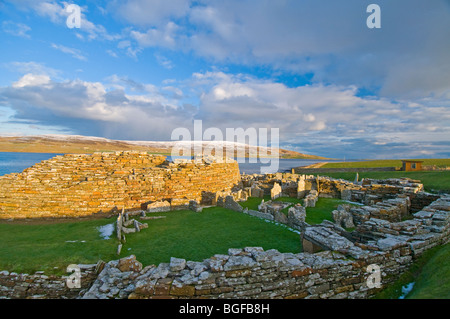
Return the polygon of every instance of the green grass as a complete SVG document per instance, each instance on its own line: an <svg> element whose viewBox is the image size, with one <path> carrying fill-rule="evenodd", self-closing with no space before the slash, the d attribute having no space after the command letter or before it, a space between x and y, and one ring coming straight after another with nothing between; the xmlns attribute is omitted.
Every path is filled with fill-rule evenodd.
<svg viewBox="0 0 450 319"><path fill-rule="evenodd" d="M248 201L240 202L239 203L244 209L247 208L250 210L258 210L258 206L261 204L262 200L262 198L254 197L250 197L246 200ZM270 200L270 196L265 196L264 199L266 201Z"/></svg>
<svg viewBox="0 0 450 319"><path fill-rule="evenodd" d="M450 299L450 244L448 244L439 248L436 253L432 252L429 260L427 261L419 275L417 276L415 285L412 291L407 297L407 299Z"/></svg>
<svg viewBox="0 0 450 319"><path fill-rule="evenodd" d="M407 177L416 180L420 180L424 185L425 190L431 192L435 192L439 191L450 192L450 171L423 171L415 172L388 171L384 172L364 172L358 173L360 179L365 178L382 179ZM341 178L346 180L353 181L355 178L356 172L346 172L344 173L330 173L322 174L334 178Z"/></svg>
<svg viewBox="0 0 450 319"><path fill-rule="evenodd" d="M399 279L376 294L373 299L398 299L402 294L402 287L412 282L415 282L413 289L406 297L406 299L450 299L450 266L448 262L450 259L450 244L446 244L448 245L435 247L425 252L421 257L414 261L410 268L401 275Z"/></svg>
<svg viewBox="0 0 450 319"><path fill-rule="evenodd" d="M171 257L177 257L195 261L200 261L215 254L227 254L228 248L242 248L248 246L260 246L266 249L277 249L282 252L301 252L301 244L297 234L286 229L255 217L218 207L205 209L200 213L194 213L189 211L175 212L164 214L168 218L149 221L149 228L141 233L129 237L126 244L133 248L129 251L136 255L141 262L147 264L155 264L169 261ZM138 244L144 239L152 245L144 245Z"/></svg>
<svg viewBox="0 0 450 319"><path fill-rule="evenodd" d="M58 273L65 272L65 267L72 263L94 263L101 259L110 259L114 257L114 253L117 247L117 240L103 240L96 228L103 225L114 222L114 218L88 221L33 225L8 223L9 224L0 224L0 269L18 272L31 272L42 270L51 273Z"/></svg>
<svg viewBox="0 0 450 319"><path fill-rule="evenodd" d="M288 214L289 208L298 203L302 204L303 206L303 200L295 198L287 197L280 197L278 198L273 201L278 201L287 203L291 203L292 204L282 209L281 212L287 216L288 216Z"/></svg>
<svg viewBox="0 0 450 319"><path fill-rule="evenodd" d="M369 161L351 162L344 162L328 163L321 167L323 168L360 168L383 167L402 167L402 160L370 160ZM445 167L450 166L450 159L417 159L418 161L422 161L424 166L434 165L438 167Z"/></svg>
<svg viewBox="0 0 450 319"><path fill-rule="evenodd" d="M115 218L85 221L49 224L45 225L0 224L0 270L31 273L42 269L48 273L65 273L65 268L71 263L95 263L100 259L107 261L134 254L145 265L169 262L171 257L177 257L195 261L199 261L217 254L226 254L229 248L242 248L248 246L260 246L266 249L277 249L281 252L301 252L301 244L297 233L257 218L222 208L215 207L206 209L201 214L190 211L181 211L157 214L160 216L168 216L164 219L147 220L149 227L141 232L128 235L120 256L116 256L117 240L114 235L108 240L102 240L96 227L114 222ZM65 241L76 241L71 243Z"/></svg>
<svg viewBox="0 0 450 319"><path fill-rule="evenodd" d="M332 211L336 209L340 204L346 204L346 202L342 200L333 198L319 198L317 202L315 207L307 207L306 209L307 213L305 221L311 225L320 224L324 220L328 220L334 222L332 215Z"/></svg>

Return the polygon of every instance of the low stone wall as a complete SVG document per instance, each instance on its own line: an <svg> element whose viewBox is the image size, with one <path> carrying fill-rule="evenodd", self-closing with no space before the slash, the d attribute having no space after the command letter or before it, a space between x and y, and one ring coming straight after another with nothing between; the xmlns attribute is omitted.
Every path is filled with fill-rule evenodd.
<svg viewBox="0 0 450 319"><path fill-rule="evenodd" d="M73 299L85 294L98 277L98 272L100 269L96 263L92 265L78 265L80 270L80 288L69 288L67 284L68 276L46 275L43 271L39 271L33 274L19 274L12 272L4 271L0 271L0 299Z"/></svg>
<svg viewBox="0 0 450 319"><path fill-rule="evenodd" d="M410 248L402 247L379 253L368 253L355 259L347 259L344 255L333 252L324 252L315 254L303 253L281 253L275 250L264 250L258 247L247 247L243 249L230 249L227 255L216 255L201 262L193 262L173 257L170 263L164 263L157 266L142 267L131 269L117 269L122 260L109 262L89 291L82 297L86 299L105 299L126 297L132 299L148 298L152 299L167 298L217 298L221 299L250 298L265 299L270 298L366 298L376 292L377 288L367 284L370 274L368 265L377 264L381 269L380 278L383 286L388 284L411 264ZM124 293L125 289L124 280L129 287L134 286L135 290ZM136 263L133 255L128 260Z"/></svg>
<svg viewBox="0 0 450 319"><path fill-rule="evenodd" d="M148 202L162 200L196 200L200 202L202 198L202 191L216 192L230 189L240 181L238 162L224 163L167 163L164 156L156 156L145 153L131 152L101 153L57 156L49 160L39 163L19 174L11 174L0 177L0 219L13 218L57 217L72 217L85 216L100 212L107 212L115 207L129 209L135 209Z"/></svg>
<svg viewBox="0 0 450 319"><path fill-rule="evenodd" d="M434 165L423 165L422 168L423 170L428 171L446 171L450 170L450 166L441 167Z"/></svg>
<svg viewBox="0 0 450 319"><path fill-rule="evenodd" d="M403 197L396 198L378 202L374 204L369 206L365 206L355 207L350 208L350 212L357 223L361 223L366 221L372 218L376 218L392 222L400 222L401 220L409 215L410 207L410 201L409 197L404 195L399 195Z"/></svg>

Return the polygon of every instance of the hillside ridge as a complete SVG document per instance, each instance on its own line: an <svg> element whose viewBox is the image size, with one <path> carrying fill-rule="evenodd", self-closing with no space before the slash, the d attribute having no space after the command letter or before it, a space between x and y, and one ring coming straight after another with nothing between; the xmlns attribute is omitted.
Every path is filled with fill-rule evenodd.
<svg viewBox="0 0 450 319"><path fill-rule="evenodd" d="M49 134L45 135L15 136L0 136L0 152L20 152L43 153L85 153L130 150L146 151L152 153L170 155L172 148L178 141L139 141L117 140L99 137L76 135L68 135ZM233 147L235 155L240 151L244 151L247 158L252 153L272 154L270 148L259 147L235 142L223 141L204 141L200 142L196 141L186 141L182 143L191 143L192 147L198 143L202 143L203 147L208 146L222 147L223 153L229 147ZM279 154L280 158L317 159L328 159L320 156L306 154L279 148Z"/></svg>

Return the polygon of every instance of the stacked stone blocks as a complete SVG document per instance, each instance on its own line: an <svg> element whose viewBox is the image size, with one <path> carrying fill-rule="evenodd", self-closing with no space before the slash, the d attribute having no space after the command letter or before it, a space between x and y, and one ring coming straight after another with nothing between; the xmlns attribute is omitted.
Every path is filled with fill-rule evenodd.
<svg viewBox="0 0 450 319"><path fill-rule="evenodd" d="M203 191L216 191L229 190L241 180L237 162L225 163L167 163L164 156L150 155L144 152L95 153L91 155L63 155L39 163L19 174L11 174L0 177L0 219L15 218L60 217L75 217L86 216L101 212L108 212L115 208L135 209L146 203L161 200L192 200L201 201Z"/></svg>

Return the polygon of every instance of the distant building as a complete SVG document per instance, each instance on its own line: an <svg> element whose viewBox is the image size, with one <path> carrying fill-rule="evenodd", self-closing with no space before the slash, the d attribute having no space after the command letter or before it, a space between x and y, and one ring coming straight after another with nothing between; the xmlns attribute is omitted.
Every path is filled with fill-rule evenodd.
<svg viewBox="0 0 450 319"><path fill-rule="evenodd" d="M402 160L402 171L421 171L422 169L422 165L423 161L409 160Z"/></svg>

